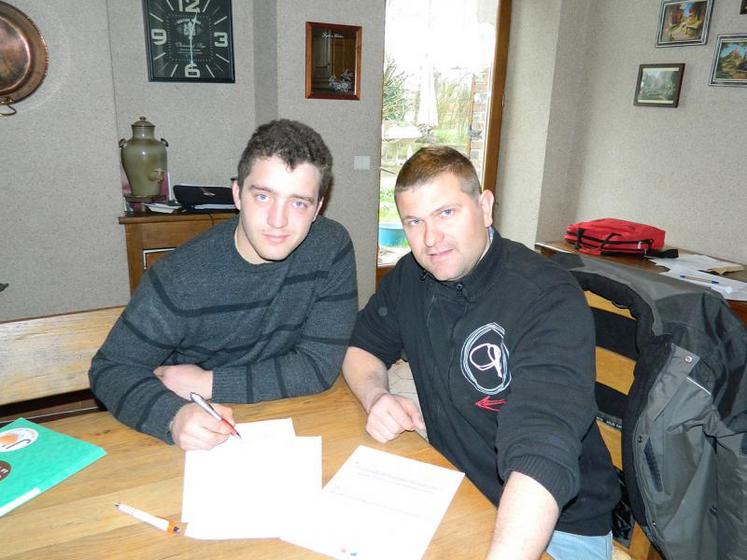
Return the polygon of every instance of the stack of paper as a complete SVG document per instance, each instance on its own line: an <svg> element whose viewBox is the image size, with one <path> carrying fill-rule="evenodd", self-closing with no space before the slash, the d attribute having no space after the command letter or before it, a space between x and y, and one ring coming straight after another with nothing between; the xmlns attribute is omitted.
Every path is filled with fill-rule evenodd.
<svg viewBox="0 0 747 560"><path fill-rule="evenodd" d="M321 437L296 437L291 419L284 419L235 425L243 439L233 437L209 451L190 451L186 452L182 517L182 521L188 523L185 535L199 539L268 538L280 536L284 523L284 518L291 504L304 503L317 495L321 488Z"/></svg>
<svg viewBox="0 0 747 560"><path fill-rule="evenodd" d="M423 556L464 475L458 472L361 446L351 455L322 491L321 484L321 437L295 437L291 419L284 419L235 425L243 439L233 438L209 451L190 451L186 453L182 521L187 523L186 536L203 539L259 538L279 537L283 540L335 558L360 560L390 558L418 560Z"/></svg>
<svg viewBox="0 0 747 560"><path fill-rule="evenodd" d="M682 255L675 259L647 257L658 265L668 267L672 265L699 271L721 274L744 270L744 266L740 264L727 261L723 261L706 255L694 254Z"/></svg>
<svg viewBox="0 0 747 560"><path fill-rule="evenodd" d="M743 282L707 272L707 271L723 273L725 272L742 270L743 266L725 261L720 261L704 255L685 255L675 259L649 258L656 264L670 269L660 274L675 278L711 289L720 293L724 298L732 300L747 301L747 284Z"/></svg>

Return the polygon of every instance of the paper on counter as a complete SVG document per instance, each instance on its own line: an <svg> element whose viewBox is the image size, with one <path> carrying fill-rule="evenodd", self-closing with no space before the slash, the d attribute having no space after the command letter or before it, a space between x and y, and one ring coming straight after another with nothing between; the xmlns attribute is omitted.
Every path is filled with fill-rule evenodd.
<svg viewBox="0 0 747 560"><path fill-rule="evenodd" d="M240 424L236 426L243 439L232 438L209 451L190 451L186 453L182 513L182 521L187 523L186 536L201 539L261 538L279 537L288 509L317 495L321 489L321 437L295 437L291 419Z"/></svg>
<svg viewBox="0 0 747 560"><path fill-rule="evenodd" d="M316 502L304 508L295 508L281 539L338 559L354 558L358 560L396 558L401 560L420 559L426 550L463 477L463 473L402 457L360 445L321 492Z"/></svg>
<svg viewBox="0 0 747 560"><path fill-rule="evenodd" d="M743 270L745 267L737 263L727 261L723 261L706 255L694 254L682 255L674 259L668 258L664 258L646 257L656 264L669 268L676 266L689 269L695 271L706 271L721 274Z"/></svg>
<svg viewBox="0 0 747 560"><path fill-rule="evenodd" d="M747 283L699 271L670 264L669 266L670 270L660 273L665 276L676 278L702 287L709 288L720 293L725 298L730 300L747 301Z"/></svg>

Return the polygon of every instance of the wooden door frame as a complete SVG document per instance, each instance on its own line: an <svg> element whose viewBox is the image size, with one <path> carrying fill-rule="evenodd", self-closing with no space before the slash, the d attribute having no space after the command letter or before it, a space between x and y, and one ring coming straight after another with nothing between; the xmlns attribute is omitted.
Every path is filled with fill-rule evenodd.
<svg viewBox="0 0 747 560"><path fill-rule="evenodd" d="M495 194L497 181L498 157L500 146L501 131L503 115L504 94L507 71L511 16L511 0L498 0L497 6L496 29L496 36L493 65L493 77L485 147L485 166L483 182L483 188L488 189ZM394 267L390 265L376 268L376 288L378 288L382 277Z"/></svg>
<svg viewBox="0 0 747 560"><path fill-rule="evenodd" d="M495 194L497 179L498 160L503 114L505 84L507 72L511 17L511 0L498 0L496 24L496 38L493 65L493 77L485 151L485 166L483 182L483 187L489 190Z"/></svg>

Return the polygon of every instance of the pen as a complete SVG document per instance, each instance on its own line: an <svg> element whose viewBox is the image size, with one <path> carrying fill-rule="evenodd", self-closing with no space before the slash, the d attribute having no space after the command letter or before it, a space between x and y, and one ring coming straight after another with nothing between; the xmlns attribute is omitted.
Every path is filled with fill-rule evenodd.
<svg viewBox="0 0 747 560"><path fill-rule="evenodd" d="M177 534L181 529L173 522L167 519L156 516L127 505L120 503L114 503L115 507L120 511L170 534Z"/></svg>
<svg viewBox="0 0 747 560"><path fill-rule="evenodd" d="M685 275L680 273L679 277L683 279L686 279L704 283L708 283L716 285L720 284L719 281L706 278Z"/></svg>
<svg viewBox="0 0 747 560"><path fill-rule="evenodd" d="M233 425L224 418L199 394L192 392L190 394L190 399L207 413L217 420L222 422L229 427L231 434L241 439L242 439L240 435Z"/></svg>

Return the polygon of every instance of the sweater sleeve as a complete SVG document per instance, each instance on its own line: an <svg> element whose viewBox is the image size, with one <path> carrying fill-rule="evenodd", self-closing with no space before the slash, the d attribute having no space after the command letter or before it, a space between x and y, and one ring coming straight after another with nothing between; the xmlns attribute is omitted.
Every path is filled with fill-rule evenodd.
<svg viewBox="0 0 747 560"><path fill-rule="evenodd" d="M526 310L524 328L513 345L509 365L512 375L512 382L506 404L497 415L498 429L496 439L499 475L505 481L512 471L518 471L536 480L551 493L561 509L578 493L580 486L580 469L581 441L593 422L596 408L594 393L594 340L593 319L580 290L568 282L542 294Z"/></svg>
<svg viewBox="0 0 747 560"><path fill-rule="evenodd" d="M112 329L102 347L93 358L89 376L92 392L118 420L133 428L161 439L169 443L174 443L167 426L180 408L188 402L166 388L153 372L172 354L182 336L180 329L182 323L172 312L157 287L155 269L151 269L143 278L134 296Z"/></svg>
<svg viewBox="0 0 747 560"><path fill-rule="evenodd" d="M330 387L338 377L353 325L357 308L357 290L355 260L352 242L346 234L347 242L337 253L333 259L329 270L316 293L311 309L303 324L296 343L288 352L245 365L213 368L213 399L219 402L257 402L321 392Z"/></svg>

